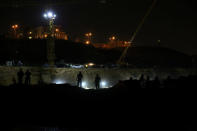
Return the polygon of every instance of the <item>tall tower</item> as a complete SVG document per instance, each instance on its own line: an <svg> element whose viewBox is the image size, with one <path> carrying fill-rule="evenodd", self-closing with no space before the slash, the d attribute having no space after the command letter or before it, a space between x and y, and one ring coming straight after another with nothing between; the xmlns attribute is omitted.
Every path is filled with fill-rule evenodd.
<svg viewBox="0 0 197 131"><path fill-rule="evenodd" d="M54 21L56 17L56 16L53 12L50 11L46 13L45 12L44 16L48 21L49 19L49 30L48 35L49 33L47 41L47 57L48 63L50 67L54 67L55 65L55 57L56 59L55 54L55 47L54 32Z"/></svg>

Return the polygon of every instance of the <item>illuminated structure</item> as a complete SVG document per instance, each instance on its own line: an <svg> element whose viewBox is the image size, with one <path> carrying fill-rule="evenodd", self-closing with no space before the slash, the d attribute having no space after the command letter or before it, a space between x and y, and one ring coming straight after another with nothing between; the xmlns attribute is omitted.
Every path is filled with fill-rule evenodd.
<svg viewBox="0 0 197 131"><path fill-rule="evenodd" d="M54 12L49 11L48 12L44 14L44 18L48 20L49 22L49 30L47 38L48 39L47 42L47 54L48 64L52 67L54 67L55 63L55 43L53 33L54 35L54 21L56 17L56 14L52 13Z"/></svg>
<svg viewBox="0 0 197 131"><path fill-rule="evenodd" d="M41 26L39 27L38 27L32 30L33 33L32 34L33 38L36 39L46 39L48 36L48 28L46 27ZM58 26L54 25L55 30L54 31L52 35L55 39L64 40L68 40L68 35L62 30L61 26Z"/></svg>
<svg viewBox="0 0 197 131"><path fill-rule="evenodd" d="M15 24L17 25L12 25L6 37L16 39L47 39L49 35L49 30L48 26L41 26L33 28L25 27L24 26L19 28L19 25ZM54 26L54 30L52 35L54 39L61 40L68 40L68 36L64 31L61 26L55 25Z"/></svg>

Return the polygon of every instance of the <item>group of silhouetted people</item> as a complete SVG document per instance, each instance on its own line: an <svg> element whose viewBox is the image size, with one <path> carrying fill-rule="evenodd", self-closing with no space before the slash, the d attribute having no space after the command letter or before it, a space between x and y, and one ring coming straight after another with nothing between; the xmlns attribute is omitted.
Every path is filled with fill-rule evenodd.
<svg viewBox="0 0 197 131"><path fill-rule="evenodd" d="M159 77L156 76L154 80L150 80L150 78L148 75L145 79L145 76L142 74L139 79L140 80L135 80L131 77L129 81L127 83L130 85L128 86L133 86L137 88L139 87L140 88L160 88L161 86L161 80L160 82Z"/></svg>
<svg viewBox="0 0 197 131"><path fill-rule="evenodd" d="M31 72L28 70L27 69L25 73L21 68L17 73L18 84L22 84L29 85L31 84ZM16 84L17 83L15 79L13 77L13 83ZM25 83L23 83L24 81L24 76L25 78Z"/></svg>
<svg viewBox="0 0 197 131"><path fill-rule="evenodd" d="M96 75L94 83L95 83L95 88L98 89L100 88L101 78L97 73ZM79 72L78 76L77 74L77 85L78 87L82 87L82 81L83 77L82 72Z"/></svg>
<svg viewBox="0 0 197 131"><path fill-rule="evenodd" d="M129 87L138 88L153 88L151 89L160 88L184 88L191 84L192 85L196 85L196 81L195 81L197 77L195 76L180 76L182 77L172 79L169 75L166 79L160 80L158 76L154 76L156 77L152 80L151 81L149 76L140 75L142 76L138 79L140 80L134 80L131 76L130 80L122 82L122 84L124 84Z"/></svg>

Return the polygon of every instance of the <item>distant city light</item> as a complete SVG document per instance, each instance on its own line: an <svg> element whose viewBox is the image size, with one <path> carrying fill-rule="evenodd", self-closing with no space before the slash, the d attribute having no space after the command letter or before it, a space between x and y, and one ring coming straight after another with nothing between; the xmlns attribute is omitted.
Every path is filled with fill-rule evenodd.
<svg viewBox="0 0 197 131"><path fill-rule="evenodd" d="M89 33L89 36L92 36L92 33Z"/></svg>
<svg viewBox="0 0 197 131"><path fill-rule="evenodd" d="M18 28L18 27L17 23L16 25L12 25L13 30L14 29Z"/></svg>
<svg viewBox="0 0 197 131"><path fill-rule="evenodd" d="M90 33L92 32L85 34L85 36L90 37L94 34Z"/></svg>
<svg viewBox="0 0 197 131"><path fill-rule="evenodd" d="M88 45L90 44L90 41L88 41L84 42Z"/></svg>
<svg viewBox="0 0 197 131"><path fill-rule="evenodd" d="M46 34L43 36L46 38L49 36Z"/></svg>
<svg viewBox="0 0 197 131"><path fill-rule="evenodd" d="M58 32L59 32L59 29L57 27L55 31Z"/></svg>
<svg viewBox="0 0 197 131"><path fill-rule="evenodd" d="M116 38L117 37L113 36L108 39L112 41L116 40Z"/></svg>

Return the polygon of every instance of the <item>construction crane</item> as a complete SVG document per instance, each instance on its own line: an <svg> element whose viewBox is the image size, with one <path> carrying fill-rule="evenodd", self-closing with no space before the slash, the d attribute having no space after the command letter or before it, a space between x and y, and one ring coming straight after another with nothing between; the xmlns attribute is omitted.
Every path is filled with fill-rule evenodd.
<svg viewBox="0 0 197 131"><path fill-rule="evenodd" d="M131 46L131 45L134 41L137 35L144 24L148 16L149 16L153 9L157 1L158 0L153 0L153 3L152 4L146 13L144 17L138 26L131 39L129 42L129 44L124 50L117 62L117 64L121 65L125 65L125 64L124 60L127 54L128 50Z"/></svg>

